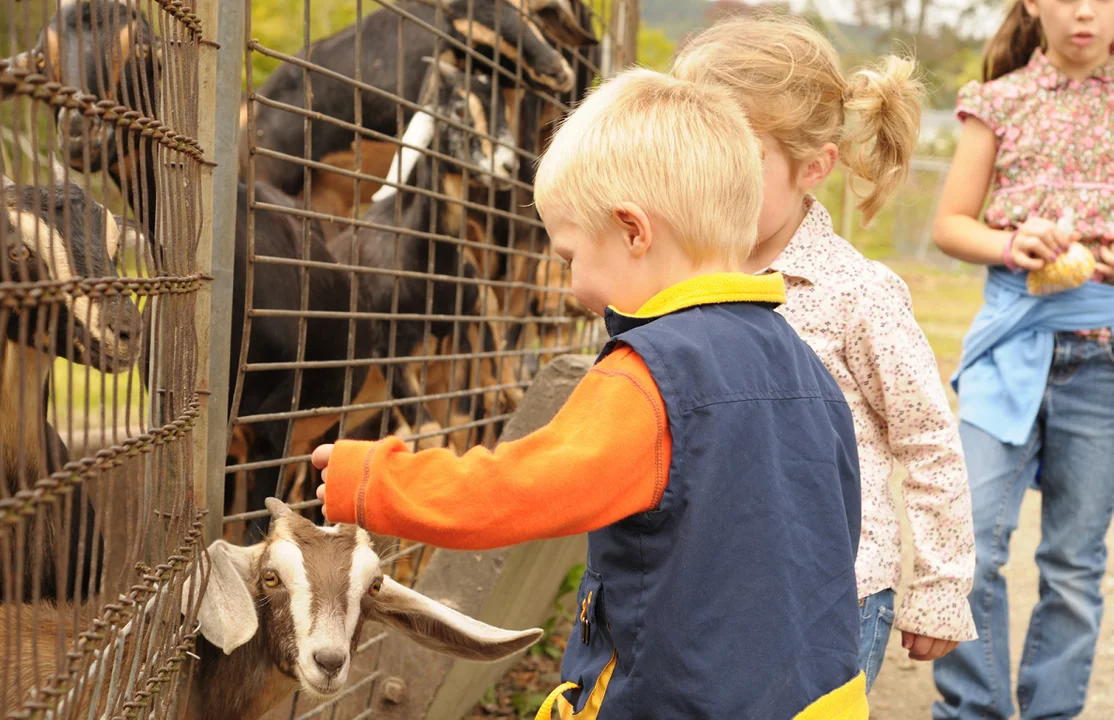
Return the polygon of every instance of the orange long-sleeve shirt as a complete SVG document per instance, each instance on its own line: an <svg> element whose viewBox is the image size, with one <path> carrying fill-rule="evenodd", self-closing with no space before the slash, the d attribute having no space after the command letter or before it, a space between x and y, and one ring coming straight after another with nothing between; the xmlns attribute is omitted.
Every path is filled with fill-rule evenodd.
<svg viewBox="0 0 1114 720"><path fill-rule="evenodd" d="M445 448L412 453L396 436L377 442L339 441L329 460L325 512L331 522L354 522L372 531L452 549L485 549L592 531L657 506L667 484L672 445L664 401L644 361L629 346L621 346L590 370L552 422L522 439L501 444L493 451L478 446L460 457Z"/></svg>

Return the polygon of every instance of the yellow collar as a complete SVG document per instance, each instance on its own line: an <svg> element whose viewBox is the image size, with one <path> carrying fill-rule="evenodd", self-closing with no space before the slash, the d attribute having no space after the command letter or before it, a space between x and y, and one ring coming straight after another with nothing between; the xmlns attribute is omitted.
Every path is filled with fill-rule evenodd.
<svg viewBox="0 0 1114 720"><path fill-rule="evenodd" d="M782 304L786 301L785 284L780 272L757 276L740 273L719 273L699 276L683 281L660 292L650 299L634 315L628 315L612 307L608 309L621 316L643 319L658 317L699 305L720 303L747 302Z"/></svg>

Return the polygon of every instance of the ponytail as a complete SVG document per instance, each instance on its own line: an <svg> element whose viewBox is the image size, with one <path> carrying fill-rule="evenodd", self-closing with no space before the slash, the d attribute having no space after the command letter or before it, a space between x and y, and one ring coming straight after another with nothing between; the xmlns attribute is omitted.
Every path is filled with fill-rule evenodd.
<svg viewBox="0 0 1114 720"><path fill-rule="evenodd" d="M1023 0L1015 0L1003 23L994 36L989 40L984 51L982 70L983 81L987 82L996 79L1025 66L1029 61L1034 51L1041 47L1042 31L1039 19L1031 17L1025 8Z"/></svg>
<svg viewBox="0 0 1114 720"><path fill-rule="evenodd" d="M804 19L777 12L762 11L719 22L699 34L683 47L671 71L674 77L695 82L715 82L729 86L745 109L754 132L775 138L794 163L808 163L827 142L838 146L842 160L853 176L867 181L873 186L859 197L864 224L875 216L887 198L905 181L918 138L922 89L913 60L891 57L874 68L861 70L845 80L837 52L828 39Z"/></svg>
<svg viewBox="0 0 1114 720"><path fill-rule="evenodd" d="M877 67L859 70L849 78L843 107L854 115L856 130L847 134L840 146L840 156L855 177L861 178L872 184L868 193L860 194L851 187L860 200L858 207L863 214L863 223L867 224L881 208L885 201L906 179L919 135L923 86L916 76L916 66L912 60L891 56Z"/></svg>

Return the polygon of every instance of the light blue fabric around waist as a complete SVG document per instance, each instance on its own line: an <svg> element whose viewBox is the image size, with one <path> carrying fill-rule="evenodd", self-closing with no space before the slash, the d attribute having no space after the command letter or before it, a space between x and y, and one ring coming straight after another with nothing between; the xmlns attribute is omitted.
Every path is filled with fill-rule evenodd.
<svg viewBox="0 0 1114 720"><path fill-rule="evenodd" d="M981 429L1008 444L1021 445L1027 440L1038 413L1052 362L1055 333L1114 326L1114 286L1090 282L1077 289L1043 297L1034 297L1027 292L1024 276L994 266L990 269L984 293L984 302L964 340L960 366L952 378L952 385L958 394L960 419Z"/></svg>

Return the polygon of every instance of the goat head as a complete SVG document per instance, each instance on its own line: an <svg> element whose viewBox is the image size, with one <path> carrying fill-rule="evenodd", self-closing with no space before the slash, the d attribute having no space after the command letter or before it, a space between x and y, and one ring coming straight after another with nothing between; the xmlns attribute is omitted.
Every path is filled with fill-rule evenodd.
<svg viewBox="0 0 1114 720"><path fill-rule="evenodd" d="M458 612L400 584L384 574L367 532L353 525L317 527L275 498L266 501L272 515L271 532L264 542L243 548L218 539L209 546L208 581L195 615L203 637L228 655L248 645L266 653L279 671L298 680L304 690L315 696L332 696L344 686L364 621L380 622L398 630L416 642L450 657L493 662L534 644L543 635L540 629L513 631L490 626ZM184 589L182 612L189 616L192 592Z"/></svg>

